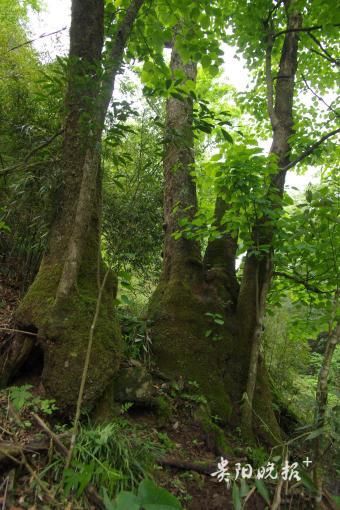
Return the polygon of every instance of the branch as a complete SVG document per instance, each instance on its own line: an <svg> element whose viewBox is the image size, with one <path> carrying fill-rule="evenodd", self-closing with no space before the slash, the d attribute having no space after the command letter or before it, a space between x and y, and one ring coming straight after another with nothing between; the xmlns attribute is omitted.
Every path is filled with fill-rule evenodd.
<svg viewBox="0 0 340 510"><path fill-rule="evenodd" d="M43 148L44 148L54 141L57 137L64 133L64 128L63 128L49 138L33 149L24 157L23 161L14 165L4 168L0 171L0 175L4 175L20 167L25 165L33 155ZM34 166L38 165L42 163L46 164L48 162L44 161L38 161L40 162L33 163L32 166Z"/></svg>
<svg viewBox="0 0 340 510"><path fill-rule="evenodd" d="M274 271L273 274L275 276L279 276L290 280L305 287L306 290L319 294L330 294L330 292L328 291L323 291L317 287L311 284L306 280L300 276L296 275L294 275L280 271Z"/></svg>
<svg viewBox="0 0 340 510"><path fill-rule="evenodd" d="M283 35L290 32L305 32L309 33L315 30L319 30L323 28L323 25L317 25L315 26L308 27L294 28L286 29L278 32L273 35L274 40L275 39L281 35ZM336 26L334 27L340 26L340 24L334 24L331 26Z"/></svg>
<svg viewBox="0 0 340 510"><path fill-rule="evenodd" d="M290 169L303 160L308 156L314 152L324 141L340 132L340 128L337 128L322 137L316 142L313 144L307 149L298 157L287 165L285 167L281 168L281 171L286 171Z"/></svg>
<svg viewBox="0 0 340 510"><path fill-rule="evenodd" d="M37 337L38 335L37 333L21 330L17 329L2 327L0 327L0 331L4 331L18 333L23 334L29 336L33 336Z"/></svg>
<svg viewBox="0 0 340 510"><path fill-rule="evenodd" d="M20 168L25 167L26 169L33 168L40 165L44 165L52 163L55 163L59 161L58 159L55 159L51 160L46 160L36 161L27 165L23 162L7 167L0 171L0 177L6 175L11 172Z"/></svg>
<svg viewBox="0 0 340 510"><path fill-rule="evenodd" d="M334 63L332 59L331 59L323 53L319 52L320 51L313 49L315 48L309 48L309 52L310 51L320 56L325 59L329 62L333 64ZM336 61L336 65L338 65L337 63Z"/></svg>
<svg viewBox="0 0 340 510"><path fill-rule="evenodd" d="M264 22L266 26L270 21L271 20L274 13L280 6L282 4L283 0L279 0L270 11L269 10L268 16Z"/></svg>
<svg viewBox="0 0 340 510"><path fill-rule="evenodd" d="M335 110L329 105L325 102L323 98L316 93L310 86L307 81L304 75L302 73L302 78L304 82L306 87L318 100L324 104L327 108L328 109L334 113L336 117L340 117L340 116L336 110Z"/></svg>
<svg viewBox="0 0 340 510"><path fill-rule="evenodd" d="M170 467L178 469L190 471L194 471L203 474L210 475L216 469L216 464L199 462L195 463L181 459L168 457L164 457L157 460L157 464L162 465L160 466Z"/></svg>
<svg viewBox="0 0 340 510"><path fill-rule="evenodd" d="M31 151L24 159L25 164L36 152L49 145L52 141L59 136L64 133L64 128L60 130L52 136L40 144L40 145L33 149Z"/></svg>
<svg viewBox="0 0 340 510"><path fill-rule="evenodd" d="M62 456L66 458L68 454L68 451L66 447L59 438L49 427L37 414L33 413L33 416L37 423L50 437L53 441L56 448ZM86 495L89 501L98 509L103 510L106 508L104 503L101 497L98 493L96 489L93 485L88 485L85 490Z"/></svg>
<svg viewBox="0 0 340 510"><path fill-rule="evenodd" d="M74 421L72 434L70 443L70 447L66 454L66 461L65 468L69 467L71 462L77 436L79 422L81 413L81 409L85 387L87 379L90 360L91 355L94 336L94 333L99 316L102 299L103 292L111 269L107 269L104 277L99 289L95 312L93 320L90 328L89 335L88 343L86 352L82 377L80 382L80 386L77 403L75 416Z"/></svg>
<svg viewBox="0 0 340 510"><path fill-rule="evenodd" d="M320 48L324 55L321 56L324 56L329 61L334 64L339 65L339 61L330 55L330 53L324 48L322 44L312 33L308 33L307 35L311 38L316 45Z"/></svg>
<svg viewBox="0 0 340 510"><path fill-rule="evenodd" d="M39 36L36 38L29 40L25 41L25 42L15 46L6 51L8 53L19 48L32 43L40 39L54 35L63 31L67 29L66 25L65 27L62 28L56 31L49 33L44 33Z"/></svg>
<svg viewBox="0 0 340 510"><path fill-rule="evenodd" d="M122 63L125 47L133 27L134 23L145 0L131 0L130 4L126 11L126 14L118 25L116 33L113 41L111 54L109 58L109 61L104 73L104 77L102 86L100 110L99 113L100 127L104 122L107 110L113 93L116 76Z"/></svg>

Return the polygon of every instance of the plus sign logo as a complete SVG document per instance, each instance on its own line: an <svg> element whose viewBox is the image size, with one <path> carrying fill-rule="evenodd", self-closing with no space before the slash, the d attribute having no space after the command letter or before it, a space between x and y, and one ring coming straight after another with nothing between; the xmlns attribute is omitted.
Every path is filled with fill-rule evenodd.
<svg viewBox="0 0 340 510"><path fill-rule="evenodd" d="M308 455L305 460L301 462L306 466L307 469L311 463L312 465L312 461L309 459Z"/></svg>

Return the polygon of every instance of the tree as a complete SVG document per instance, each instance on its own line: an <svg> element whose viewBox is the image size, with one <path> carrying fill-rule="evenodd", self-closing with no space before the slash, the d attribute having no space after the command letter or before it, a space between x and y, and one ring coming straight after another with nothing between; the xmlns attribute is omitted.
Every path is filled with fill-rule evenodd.
<svg viewBox="0 0 340 510"><path fill-rule="evenodd" d="M171 243L178 248L164 249L164 263L162 279L150 303L150 315L154 322L153 330L154 350L158 364L165 373L197 381L203 393L207 396L213 412L226 422L241 423L245 434L250 438L255 431L271 442L280 441L280 432L273 410L269 383L260 351L263 318L273 271L273 256L277 240L278 222L283 210L285 176L288 169L302 161L339 130L335 128L313 143L292 160L291 155L293 145L297 148L301 142L294 130L297 123L293 116L300 33L310 31L302 25L302 4L294 1L286 1L275 4L266 1L254 7L237 3L232 21L234 28L234 37L259 75L256 100L259 104L266 97L267 118L271 123L272 145L268 159L258 155L258 148L235 147L219 154L222 161L216 181L217 197L213 233L202 261L199 248L193 241L195 229L199 221L199 214L191 221L190 216L196 209L196 200L189 177L191 170L179 157L185 146L185 137L177 145L177 159L172 160L170 174L167 165L169 147L176 142L171 140L166 148L164 161L166 188L165 207L166 227L172 226L165 236L165 248ZM241 244L246 254L242 268L242 278L239 286L235 270L236 255ZM176 182L179 168L187 173L186 181L171 187L171 182ZM172 266L174 250L180 263L171 278L167 268ZM317 6L307 1L308 19L314 19ZM261 121L266 118L265 109L259 108L256 114ZM190 212L186 223L177 216L185 210ZM305 46L302 52L303 70L307 67ZM248 35L253 32L255 14L257 26L254 39ZM188 119L182 119L181 130L188 128ZM334 77L328 69L327 79L333 84ZM244 401L241 414L239 404L243 395ZM268 130L262 127L257 131L268 134ZM301 118L301 107L297 102L296 107ZM333 31L326 36L332 41Z"/></svg>
<svg viewBox="0 0 340 510"><path fill-rule="evenodd" d="M77 399L90 328L95 312L99 290L105 270L100 256L100 216L101 190L100 147L105 118L110 101L116 75L121 66L126 43L144 0L133 0L116 18L114 25L104 26L104 18L111 19L104 7L104 1L74 0L72 4L72 19L70 33L70 49L67 73L67 89L65 101L65 119L63 131L62 166L62 184L58 208L50 232L48 246L35 279L21 303L17 313L17 321L20 329L31 332L30 336L18 335L13 343L7 364L3 371L3 377L8 380L36 348L43 351L43 367L42 380L47 391L54 396L64 409L72 407ZM90 406L98 399L110 382L119 363L120 335L113 309L114 279L109 277L102 296L95 328L89 378L85 390L84 401ZM104 47L104 35L113 37Z"/></svg>

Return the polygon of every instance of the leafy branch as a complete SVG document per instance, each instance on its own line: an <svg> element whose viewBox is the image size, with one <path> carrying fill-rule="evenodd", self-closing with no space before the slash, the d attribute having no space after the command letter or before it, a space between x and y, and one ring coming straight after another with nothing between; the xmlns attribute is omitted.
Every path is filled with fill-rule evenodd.
<svg viewBox="0 0 340 510"><path fill-rule="evenodd" d="M35 155L37 152L51 144L57 137L64 133L64 129L60 129L58 132L53 135L36 147L31 150L24 158L21 162L14 165L9 166L1 170L0 175L5 175L21 167L26 165L33 155ZM48 162L46 161L40 161L29 165L34 166L38 165L42 163L46 164Z"/></svg>
<svg viewBox="0 0 340 510"><path fill-rule="evenodd" d="M279 31L280 32L275 33L273 37L275 39L280 36L291 32L305 32L309 33L313 31L322 29L323 27L323 25L314 25L316 26L307 27L295 28L291 28ZM333 24L332 26L336 27L340 26L340 24Z"/></svg>
<svg viewBox="0 0 340 510"><path fill-rule="evenodd" d="M307 34L320 49L322 51L321 55L318 51L317 53L328 60L330 62L334 64L339 65L340 64L339 60L333 57L316 37L312 33L308 32L308 34ZM316 51L311 48L311 50L315 52Z"/></svg>
<svg viewBox="0 0 340 510"><path fill-rule="evenodd" d="M290 169L300 162L302 161L316 150L324 141L340 132L340 128L336 128L322 137L308 148L299 156L297 158L281 169L282 171L286 171Z"/></svg>
<svg viewBox="0 0 340 510"><path fill-rule="evenodd" d="M327 291L324 291L314 285L310 284L308 281L308 279L304 279L303 277L299 275L295 275L281 271L274 271L272 276L277 276L285 278L290 280L305 287L306 290L319 294L327 294L331 293Z"/></svg>
<svg viewBox="0 0 340 510"><path fill-rule="evenodd" d="M334 113L336 117L340 117L339 113L327 103L326 103L324 99L316 93L308 83L304 75L302 75L303 82L304 82L306 87L318 100L324 104L327 108L328 109Z"/></svg>

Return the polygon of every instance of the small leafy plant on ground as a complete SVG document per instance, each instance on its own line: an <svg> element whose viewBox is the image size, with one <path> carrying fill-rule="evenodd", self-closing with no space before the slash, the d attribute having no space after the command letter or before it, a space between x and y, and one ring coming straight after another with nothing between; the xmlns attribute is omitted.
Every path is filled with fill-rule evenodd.
<svg viewBox="0 0 340 510"><path fill-rule="evenodd" d="M43 399L38 396L34 396L31 391L32 385L27 384L20 386L13 386L8 389L8 393L9 399L13 406L16 411L20 411L24 408L27 408L33 411L37 412L39 411L45 414L50 415L57 410L54 399Z"/></svg>
<svg viewBox="0 0 340 510"><path fill-rule="evenodd" d="M105 493L104 502L107 510L181 510L182 508L177 498L166 490L157 486L152 480L145 479L139 484L137 493L126 491L120 491L113 503L110 499Z"/></svg>
<svg viewBox="0 0 340 510"><path fill-rule="evenodd" d="M117 493L123 490L134 490L140 481L147 477L150 478L155 462L156 457L161 455L163 448L155 443L147 433L139 431L124 419L117 419L116 421L103 425L95 426L87 425L80 428L70 467L64 470L64 458L58 457L43 471L44 478L53 481L61 480L61 489L67 496L74 495L80 498L91 483L98 488L108 498L114 498Z"/></svg>

